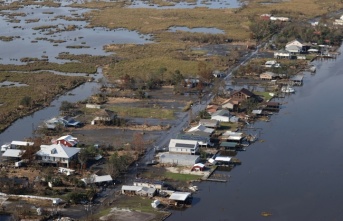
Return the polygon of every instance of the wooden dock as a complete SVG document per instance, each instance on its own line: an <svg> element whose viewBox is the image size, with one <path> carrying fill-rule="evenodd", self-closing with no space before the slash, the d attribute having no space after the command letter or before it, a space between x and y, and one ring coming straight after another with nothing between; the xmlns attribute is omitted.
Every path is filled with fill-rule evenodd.
<svg viewBox="0 0 343 221"><path fill-rule="evenodd" d="M223 183L228 181L224 179L209 179L209 178L205 181L219 182L223 182Z"/></svg>

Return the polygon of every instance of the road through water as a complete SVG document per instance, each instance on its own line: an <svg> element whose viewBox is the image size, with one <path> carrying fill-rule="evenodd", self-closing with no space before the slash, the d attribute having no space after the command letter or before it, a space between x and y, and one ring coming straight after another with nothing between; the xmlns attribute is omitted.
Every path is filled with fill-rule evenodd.
<svg viewBox="0 0 343 221"><path fill-rule="evenodd" d="M314 76L306 73L304 79L304 85L296 88L296 93L280 100L283 104L279 113L272 116L270 122L260 122L253 125L256 131L260 133L260 141L250 146L247 151L238 153L237 157L242 161L242 165L238 166L228 173L231 177L227 183L202 182L198 184L200 191L194 195L194 199L192 207L184 211L175 211L168 221L195 220L199 221L206 220L216 221L223 220L314 220L343 220L343 193L342 189L343 183L342 171L343 167L342 157L343 153L342 141L343 129L343 103L342 98L343 90L342 86L343 78L343 56L339 56L336 60L318 61L313 63L317 68L317 72ZM272 214L269 218L261 216L261 212L268 212ZM342 46L339 51L342 52Z"/></svg>

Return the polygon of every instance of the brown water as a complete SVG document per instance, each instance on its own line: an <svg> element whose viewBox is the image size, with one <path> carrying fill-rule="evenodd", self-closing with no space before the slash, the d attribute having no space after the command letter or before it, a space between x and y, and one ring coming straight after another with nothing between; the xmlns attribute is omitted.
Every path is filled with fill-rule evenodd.
<svg viewBox="0 0 343 221"><path fill-rule="evenodd" d="M263 122L253 125L261 134L260 139L265 142L258 142L249 147L247 151L238 153L237 157L242 161L242 165L235 168L227 174L231 175L230 181L226 183L203 182L198 184L200 191L194 195L193 206L185 211L176 211L167 221L195 220L199 221L206 220L216 221L229 220L305 220L317 221L330 220L343 220L343 193L342 189L343 183L343 147L342 143L343 131L343 103L342 99L343 91L343 56L339 56L336 60L313 63L318 67L315 75L306 74L304 80L304 86L295 88L297 93L278 101L285 102L281 111L272 117L270 122ZM265 211L273 214L268 217L262 217L260 213Z"/></svg>

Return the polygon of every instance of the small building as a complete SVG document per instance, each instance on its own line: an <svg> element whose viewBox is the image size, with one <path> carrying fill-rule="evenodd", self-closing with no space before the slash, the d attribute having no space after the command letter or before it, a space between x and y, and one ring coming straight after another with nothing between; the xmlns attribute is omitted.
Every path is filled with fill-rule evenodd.
<svg viewBox="0 0 343 221"><path fill-rule="evenodd" d="M35 145L34 144L34 142L18 141L12 141L11 143L7 143L2 145L1 148L1 152L5 152L8 149L24 149L26 147Z"/></svg>
<svg viewBox="0 0 343 221"><path fill-rule="evenodd" d="M192 171L203 171L205 168L205 164L199 163L195 163L197 164L194 164L191 170Z"/></svg>
<svg viewBox="0 0 343 221"><path fill-rule="evenodd" d="M171 139L169 143L169 152L173 153L188 154L194 155L194 154L198 152L199 146L197 141L191 140L175 139Z"/></svg>
<svg viewBox="0 0 343 221"><path fill-rule="evenodd" d="M238 108L239 102L240 101L235 100L230 98L230 99L225 100L222 104L222 108L225 109L232 110L236 109L237 106Z"/></svg>
<svg viewBox="0 0 343 221"><path fill-rule="evenodd" d="M209 128L213 128L215 129L219 127L219 121L214 119L200 119L199 124Z"/></svg>
<svg viewBox="0 0 343 221"><path fill-rule="evenodd" d="M297 75L293 76L290 80L291 81L293 85L301 86L303 84L303 80L304 76L302 75Z"/></svg>
<svg viewBox="0 0 343 221"><path fill-rule="evenodd" d="M99 176L95 174L94 174L89 177L81 179L86 185L91 184L99 184L97 185L106 184L113 184L112 182L113 180L111 176L109 175L105 175Z"/></svg>
<svg viewBox="0 0 343 221"><path fill-rule="evenodd" d="M209 135L210 136L215 130L211 128L209 128L203 125L200 124L196 126L189 129L188 132L193 132L198 131L203 132Z"/></svg>
<svg viewBox="0 0 343 221"><path fill-rule="evenodd" d="M275 79L277 75L275 73L271 72L267 71L269 72L265 72L261 74L260 75L260 79L263 80L271 80Z"/></svg>
<svg viewBox="0 0 343 221"><path fill-rule="evenodd" d="M200 161L200 156L198 155L193 155L179 154L167 153L163 153L159 155L159 163L164 164L168 164L184 166L192 166Z"/></svg>
<svg viewBox="0 0 343 221"><path fill-rule="evenodd" d="M25 152L25 150L15 149L7 149L2 155L2 157L16 159L21 159L22 156Z"/></svg>
<svg viewBox="0 0 343 221"><path fill-rule="evenodd" d="M206 112L210 114L211 115L215 112L219 110L220 107L217 105L207 105L206 110Z"/></svg>
<svg viewBox="0 0 343 221"><path fill-rule="evenodd" d="M109 125L113 124L113 123L117 116L117 114L113 111L106 109L101 109L95 113L95 117L96 116L92 121L91 123L92 125L99 124Z"/></svg>
<svg viewBox="0 0 343 221"><path fill-rule="evenodd" d="M241 143L244 138L244 137L243 133L228 131L226 131L226 132L222 134L221 139L221 140L229 142Z"/></svg>
<svg viewBox="0 0 343 221"><path fill-rule="evenodd" d="M189 192L173 192L170 196L169 198L170 202L174 203L175 205L182 204L187 204L191 202L191 193Z"/></svg>
<svg viewBox="0 0 343 221"><path fill-rule="evenodd" d="M285 50L293 54L298 54L302 52L302 47L295 45L288 45L290 46L286 46Z"/></svg>
<svg viewBox="0 0 343 221"><path fill-rule="evenodd" d="M220 143L220 147L224 148L225 149L232 150L236 150L237 144L238 146L237 142L224 142L226 141Z"/></svg>
<svg viewBox="0 0 343 221"><path fill-rule="evenodd" d="M232 157L226 156L216 156L214 159L215 162L221 164L227 164L231 163Z"/></svg>
<svg viewBox="0 0 343 221"><path fill-rule="evenodd" d="M219 110L215 112L211 115L211 119L218 120L216 121L223 122L230 122L230 118L231 116L230 111L229 111L225 109L220 109L222 110Z"/></svg>
<svg viewBox="0 0 343 221"><path fill-rule="evenodd" d="M266 102L265 101L263 110L266 111L279 111L280 107L280 103L278 102Z"/></svg>
<svg viewBox="0 0 343 221"><path fill-rule="evenodd" d="M78 144L78 140L77 138L70 135L66 135L64 136L63 136L53 141L54 144L61 144L68 147L74 147Z"/></svg>

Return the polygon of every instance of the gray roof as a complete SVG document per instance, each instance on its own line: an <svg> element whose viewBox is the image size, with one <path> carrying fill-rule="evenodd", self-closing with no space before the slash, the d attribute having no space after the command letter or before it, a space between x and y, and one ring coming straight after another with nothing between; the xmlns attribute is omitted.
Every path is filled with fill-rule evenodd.
<svg viewBox="0 0 343 221"><path fill-rule="evenodd" d="M199 155L178 154L175 154L167 152L168 153L163 153L159 155L159 159L160 163L166 163L182 165L188 165L192 166L193 165L199 161L200 157Z"/></svg>
<svg viewBox="0 0 343 221"><path fill-rule="evenodd" d="M219 110L213 113L212 116L230 116L230 112L229 111L225 109L220 109L222 110Z"/></svg>
<svg viewBox="0 0 343 221"><path fill-rule="evenodd" d="M291 80L296 81L302 81L304 77L305 76L300 75L296 75L292 77Z"/></svg>

